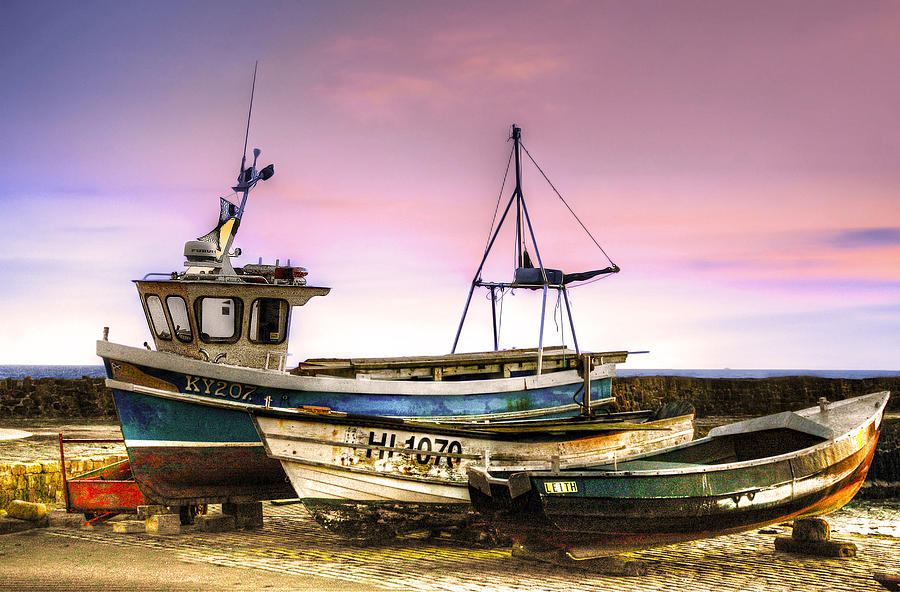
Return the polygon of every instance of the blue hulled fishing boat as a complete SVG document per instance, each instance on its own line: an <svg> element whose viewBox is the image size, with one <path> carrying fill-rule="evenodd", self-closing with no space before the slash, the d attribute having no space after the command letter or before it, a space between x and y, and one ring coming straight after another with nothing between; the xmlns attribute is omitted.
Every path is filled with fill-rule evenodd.
<svg viewBox="0 0 900 592"><path fill-rule="evenodd" d="M498 351L498 320L494 314L494 352L458 353L443 355L394 358L310 359L290 369L286 365L291 314L314 297L328 295L330 288L307 285L307 269L290 263L232 265L240 250L232 246L252 189L274 175L274 165L256 168L260 150L253 150L253 162L247 166L246 141L233 199L220 198L218 223L213 231L184 245L185 269L180 272L149 274L135 283L156 349L110 343L107 333L97 344L97 353L104 361L135 478L149 499L169 505L251 501L295 496L278 461L267 457L247 410L258 407L301 409L326 408L340 412L432 421L493 421L564 417L609 404L615 364L625 361L628 352L619 351L586 355L576 346L543 347L543 312L538 348ZM514 289L542 290L545 308L548 290L557 290L568 304L566 285L619 270L615 265L591 272L567 275L544 267L534 239L520 182L520 128L513 126L516 186L471 285L466 311L476 286L489 289L493 308L504 291ZM515 204L518 265L512 282L484 282L480 273L500 229ZM535 268L528 253L527 237L539 264ZM587 363L588 381L575 365Z"/></svg>

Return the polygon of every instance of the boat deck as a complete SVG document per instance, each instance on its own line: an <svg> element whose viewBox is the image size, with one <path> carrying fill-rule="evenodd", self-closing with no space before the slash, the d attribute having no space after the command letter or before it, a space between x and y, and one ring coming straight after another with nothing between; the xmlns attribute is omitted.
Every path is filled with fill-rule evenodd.
<svg viewBox="0 0 900 592"><path fill-rule="evenodd" d="M528 348L498 351L392 358L315 358L304 361L291 371L292 374L315 376L332 376L344 378L357 378L363 376L370 378L395 380L410 379L437 380L471 378L508 378L512 376L535 374L538 362L538 348ZM550 372L577 368L578 353L563 346L544 347L542 359L542 372ZM594 364L623 363L627 357L626 351L592 353Z"/></svg>

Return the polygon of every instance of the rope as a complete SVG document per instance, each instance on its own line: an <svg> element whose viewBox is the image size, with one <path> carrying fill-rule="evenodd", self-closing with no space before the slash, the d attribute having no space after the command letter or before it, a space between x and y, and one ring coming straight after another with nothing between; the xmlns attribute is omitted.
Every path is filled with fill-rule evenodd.
<svg viewBox="0 0 900 592"><path fill-rule="evenodd" d="M541 168L536 162L520 139L520 145L534 165L539 171L576 220L607 259L611 265L615 265L602 247L575 213L550 180Z"/></svg>
<svg viewBox="0 0 900 592"><path fill-rule="evenodd" d="M513 155L513 150L511 150L508 158L508 162L505 171L494 213L489 231L487 236L485 252L487 252L494 229L494 225L502 198L504 189Z"/></svg>

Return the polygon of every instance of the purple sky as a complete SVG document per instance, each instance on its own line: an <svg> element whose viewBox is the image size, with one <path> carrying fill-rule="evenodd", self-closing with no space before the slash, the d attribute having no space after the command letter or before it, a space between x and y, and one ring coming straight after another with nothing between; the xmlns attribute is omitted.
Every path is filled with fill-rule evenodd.
<svg viewBox="0 0 900 592"><path fill-rule="evenodd" d="M524 144L623 272L571 292L579 342L587 350L651 350L629 360L629 367L899 369L900 347L900 4L894 2L402 2L163 2L9 2L4 8L0 52L6 83L0 97L4 165L0 307L0 363L97 363L93 343L109 325L112 340L137 346L149 337L131 279L181 269L183 243L207 232L215 223L218 196L229 194L240 160L253 62L260 61L250 143L263 149L262 164L276 163L276 176L254 191L236 243L246 253L237 263L290 258L310 270L310 284L332 286L332 294L295 311L292 334L293 361L312 356L433 354L449 351L467 291L484 246L507 159L509 124L522 125ZM526 167L524 187L546 265L574 272L607 264L534 169ZM535 294L519 291L504 300L502 347L536 345L540 303ZM490 349L488 301L477 293L460 349ZM510 280L511 242L502 243L485 279ZM549 305L546 343L559 343L554 307Z"/></svg>

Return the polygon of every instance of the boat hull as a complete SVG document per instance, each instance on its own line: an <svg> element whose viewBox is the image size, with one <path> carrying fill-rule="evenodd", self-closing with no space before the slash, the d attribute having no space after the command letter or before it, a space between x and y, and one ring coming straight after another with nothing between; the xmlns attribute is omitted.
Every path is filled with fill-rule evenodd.
<svg viewBox="0 0 900 592"><path fill-rule="evenodd" d="M614 420L527 422L472 426L397 421L386 418L257 410L250 412L271 458L280 460L294 489L320 523L340 534L352 533L355 527L381 532L388 527L394 533L463 524L470 511L466 469L470 464L488 461L494 466L541 469L585 463L610 462L616 458L687 442L693 438L693 409L684 414L638 423Z"/></svg>
<svg viewBox="0 0 900 592"><path fill-rule="evenodd" d="M578 559L741 532L802 517L828 514L845 505L861 487L874 455L886 394L875 412L863 424L841 436L791 454L782 454L758 463L747 462L721 466L705 465L702 470L687 466L669 470L609 470L508 475L508 479L485 480L475 472L470 473L470 493L474 506L501 530L531 547L560 547Z"/></svg>
<svg viewBox="0 0 900 592"><path fill-rule="evenodd" d="M536 470L587 463L612 462L618 458L689 442L693 437L693 413L641 423L593 421L581 431L562 421L528 426L528 431L480 429L446 425L396 421L374 417L320 416L271 410L255 410L250 413L270 457L280 460L300 498L343 499L361 502L469 503L467 469L470 464L489 461L492 466Z"/></svg>
<svg viewBox="0 0 900 592"><path fill-rule="evenodd" d="M467 383L432 383L324 378L319 379L220 365L101 342L97 349L104 360L134 476L146 496L157 504L172 505L254 501L295 496L280 463L267 457L247 410L268 405L287 408L326 407L344 412L433 419L453 417L472 421L486 418L509 419L572 415L580 408L572 400L582 382L574 371L559 373L565 376L529 377ZM609 403L613 363L595 369L591 399L597 406Z"/></svg>

